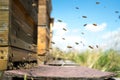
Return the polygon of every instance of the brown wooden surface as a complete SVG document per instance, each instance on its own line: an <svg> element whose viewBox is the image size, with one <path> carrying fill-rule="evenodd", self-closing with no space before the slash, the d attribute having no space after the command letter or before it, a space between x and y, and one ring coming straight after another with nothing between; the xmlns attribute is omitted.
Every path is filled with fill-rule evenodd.
<svg viewBox="0 0 120 80"><path fill-rule="evenodd" d="M4 46L8 45L8 30L0 30L0 46Z"/></svg>
<svg viewBox="0 0 120 80"><path fill-rule="evenodd" d="M9 0L0 0L0 6L8 6L9 2Z"/></svg>
<svg viewBox="0 0 120 80"><path fill-rule="evenodd" d="M19 11L20 9L20 14L22 14L21 18L22 17L24 17L25 21L28 22L29 25L35 25L35 21L31 18L30 14L23 6L20 2L20 0L12 0L12 4L11 5L16 7L13 7L12 8L13 11L14 9L15 8ZM28 6L29 10L30 9L32 8L29 8L31 6L33 6L29 4ZM25 0L28 2L30 0ZM23 0L22 0L23 2L25 1ZM37 15L38 14L34 15L37 16ZM18 14L18 16L19 16L19 15ZM37 20L37 19L36 18L36 20ZM36 22L36 24L37 24L37 23Z"/></svg>
<svg viewBox="0 0 120 80"><path fill-rule="evenodd" d="M8 56L8 47L0 47L0 70L5 70L7 68Z"/></svg>
<svg viewBox="0 0 120 80"><path fill-rule="evenodd" d="M4 29L8 28L8 25L9 21L8 23L9 19L9 11L4 11L4 9L0 9L0 30L2 27L2 30L6 30Z"/></svg>
<svg viewBox="0 0 120 80"><path fill-rule="evenodd" d="M36 9L38 9L38 6L32 6L34 0L0 0L0 54L0 65L2 65L0 68L3 69L3 68L5 69L7 65L7 61L9 64L9 60L10 62L25 61L37 61L37 29L38 13ZM35 0L36 5L38 1L39 0ZM4 63L6 65L3 65ZM4 54L3 52L4 50ZM24 3L25 2L27 3ZM24 6L25 5L27 6ZM29 10L31 11L28 11Z"/></svg>
<svg viewBox="0 0 120 80"><path fill-rule="evenodd" d="M8 23L9 19L9 0L0 0L0 30L6 29L7 26L8 28L8 24L9 22Z"/></svg>
<svg viewBox="0 0 120 80"><path fill-rule="evenodd" d="M10 0L11 2L10 7L8 3L9 0L5 1L7 0L1 0L0 7L0 40L1 46L6 45L8 45L24 49L32 51L36 51L37 37L37 24L30 15L31 14L33 13L31 13L27 12L23 6L19 1L19 0ZM27 4L27 8L31 9L29 7L33 5ZM31 1L27 0L25 2L29 2L33 3ZM37 13L34 14L33 15L37 17ZM8 7L11 10L9 14L9 12ZM21 0L23 3L24 1L25 0ZM34 9L33 7L32 9ZM36 19L37 21L37 18Z"/></svg>
<svg viewBox="0 0 120 80"><path fill-rule="evenodd" d="M5 1L7 0L0 0L0 46L3 46L8 45L8 31L9 17L9 11L8 8L9 10L8 4L9 6L9 0Z"/></svg>
<svg viewBox="0 0 120 80"><path fill-rule="evenodd" d="M19 48L9 47L0 47L0 59L5 61L9 61L9 58L12 62L19 61L32 61L37 60L37 54L34 52L29 51L20 49Z"/></svg>
<svg viewBox="0 0 120 80"><path fill-rule="evenodd" d="M16 61L33 61L37 60L37 54L34 52L32 52L20 49L11 47L9 47L11 56L13 56L11 58L13 62Z"/></svg>
<svg viewBox="0 0 120 80"><path fill-rule="evenodd" d="M20 40L22 39L15 37L17 36L11 35L10 40L10 45L16 47L27 50L35 52L37 52L37 48L36 44L32 44L28 43L23 40Z"/></svg>
<svg viewBox="0 0 120 80"><path fill-rule="evenodd" d="M8 31L9 17L9 0L0 0L0 70L4 70L7 69L8 55L8 48L2 47L3 46L7 46L8 44L8 35L9 29Z"/></svg>
<svg viewBox="0 0 120 80"><path fill-rule="evenodd" d="M51 4L51 0L39 0L39 6L38 4L39 9L38 14L38 52L37 50L39 56L40 55L46 55L44 54L49 53L50 41L51 37L50 36L50 30L51 26L50 28L51 24L50 26L51 21L51 17L50 16L52 8Z"/></svg>
<svg viewBox="0 0 120 80"><path fill-rule="evenodd" d="M13 26L17 26L17 25L21 28L21 32L23 32L23 34L26 34L19 38L26 40L24 41L27 41L30 43L38 43L36 42L37 38L36 40L37 36L36 38L37 33L36 29L37 31L37 25L36 27L37 23L35 23L35 21L31 18L30 13L27 12L22 5L23 4L20 4L19 0L18 1L14 0L16 1L13 0L13 4L15 5L12 5L12 14L10 15L14 16L11 18L16 20L12 20L11 22ZM31 39L25 39L30 37L34 39L31 41L29 42L29 40ZM29 3L29 7L31 6ZM29 2L29 0L25 0L28 1ZM36 16L37 17L37 13ZM37 20L37 18L35 19ZM20 30L19 31L20 33Z"/></svg>
<svg viewBox="0 0 120 80"><path fill-rule="evenodd" d="M46 54L49 49L49 42L50 38L49 31L48 32L46 27L38 27L38 46L37 44L38 48L37 47L38 52L37 50L38 54L44 55L45 54Z"/></svg>
<svg viewBox="0 0 120 80"><path fill-rule="evenodd" d="M4 60L8 60L8 53L9 55L8 51L9 53L8 47L0 47L0 59Z"/></svg>
<svg viewBox="0 0 120 80"><path fill-rule="evenodd" d="M27 0L29 1L25 0L23 1L24 0L19 0L22 4L28 13L29 13L32 18L36 23L37 25L37 21L38 17L36 15L38 12L38 0Z"/></svg>
<svg viewBox="0 0 120 80"><path fill-rule="evenodd" d="M52 8L51 0L46 0L48 1L44 0L39 0L39 5L43 6L43 5L47 7L47 10L48 14L51 14Z"/></svg>
<svg viewBox="0 0 120 80"><path fill-rule="evenodd" d="M21 77L19 76L23 77L25 74L29 77L37 78L39 80L41 78L48 78L48 79L52 78L50 79L54 78L59 80L60 78L65 80L66 79L70 79L70 80L74 79L85 80L104 80L106 78L110 78L114 76L115 76L115 74L110 72L103 72L95 69L91 69L86 67L78 66L74 67L70 67L54 66L48 66L43 65L30 69L22 70L24 69L20 70L16 70L6 71L5 74L13 77Z"/></svg>
<svg viewBox="0 0 120 80"><path fill-rule="evenodd" d="M47 10L46 12L47 8L46 5L39 5L39 10L38 21L38 25L43 25L47 26L47 17L50 17L48 16L47 15Z"/></svg>
<svg viewBox="0 0 120 80"><path fill-rule="evenodd" d="M9 61L0 59L0 66L1 64L0 68L0 72L2 70L6 70L7 68L7 62Z"/></svg>
<svg viewBox="0 0 120 80"><path fill-rule="evenodd" d="M45 0L39 0L39 5L47 5L47 1Z"/></svg>
<svg viewBox="0 0 120 80"><path fill-rule="evenodd" d="M50 29L50 21L51 17L50 16L52 8L51 4L51 0L46 1L48 0L39 0L39 6L37 7L39 7L38 20L38 25L40 26L44 25L45 26L49 29Z"/></svg>

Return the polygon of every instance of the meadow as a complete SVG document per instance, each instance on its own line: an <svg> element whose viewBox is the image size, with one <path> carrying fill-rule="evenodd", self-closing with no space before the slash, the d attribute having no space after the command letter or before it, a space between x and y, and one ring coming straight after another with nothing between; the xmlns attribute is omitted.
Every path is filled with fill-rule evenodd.
<svg viewBox="0 0 120 80"><path fill-rule="evenodd" d="M120 76L120 52L118 51L114 51L116 50L110 49L105 51L99 50L100 51L92 50L93 51L87 50L83 52L79 52L74 50L66 51L68 52L62 51L58 48L54 48L52 53L52 57L53 56L56 58L61 58L65 60L69 60L73 61L81 66L85 66L91 68L97 69L103 71L107 71L116 73L119 78Z"/></svg>

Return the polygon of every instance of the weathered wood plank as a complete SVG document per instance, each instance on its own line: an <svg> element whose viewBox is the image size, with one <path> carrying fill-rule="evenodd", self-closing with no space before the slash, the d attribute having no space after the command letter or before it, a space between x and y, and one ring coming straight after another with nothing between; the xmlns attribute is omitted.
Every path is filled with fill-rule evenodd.
<svg viewBox="0 0 120 80"><path fill-rule="evenodd" d="M43 55L47 53L49 49L49 44L50 44L49 40L50 42L50 37L49 32L46 27L38 27L38 46L37 44L38 48L37 50L39 51L37 51L39 55Z"/></svg>
<svg viewBox="0 0 120 80"><path fill-rule="evenodd" d="M33 37L29 37L28 35L24 34L24 32L20 31L21 32L18 31L14 28L13 28L11 33L8 40L8 30L0 30L0 46L5 46L9 45L17 47L28 50L36 52L36 46L33 42ZM24 37L23 38L23 39L20 38Z"/></svg>
<svg viewBox="0 0 120 80"><path fill-rule="evenodd" d="M0 6L0 30L8 30L9 18L9 12L7 8L9 7L7 6ZM0 2L0 4L1 4L1 3Z"/></svg>
<svg viewBox="0 0 120 80"><path fill-rule="evenodd" d="M0 0L0 66L1 64L0 69L1 70L7 69L8 63L15 62L28 61L37 61L37 28L37 23L38 19L37 16L37 11L38 7L36 6L32 6L34 0L31 1L32 0ZM20 1L25 2L27 2L27 5L25 3L21 3ZM35 0L36 5L37 3L37 1L39 0ZM24 7L25 4L27 7ZM26 10L29 9L30 11ZM29 3L30 2L30 5Z"/></svg>
<svg viewBox="0 0 120 80"><path fill-rule="evenodd" d="M26 29L25 31L23 26L22 28L21 25L16 22L14 22L13 24L12 22L12 27L9 29L11 30L10 35L13 35L22 40L26 42L27 43L34 44L33 40L34 42L34 37L33 39L34 35L32 32L31 34L29 30L28 32L26 31L30 29L24 28ZM30 31L33 32L33 30ZM17 21L17 20L16 19L16 21ZM27 26L26 25L26 27L27 27Z"/></svg>
<svg viewBox="0 0 120 80"><path fill-rule="evenodd" d="M12 5L12 9L11 18L16 20L12 20L12 24L16 23L15 22L22 28L23 28L24 31L28 33L31 33L32 34L35 27L33 26L36 24L29 22L29 18L27 18L28 15L24 13L23 12L17 5L16 3L16 5ZM30 23L30 24L29 25L29 23Z"/></svg>
<svg viewBox="0 0 120 80"><path fill-rule="evenodd" d="M7 60L4 60L0 59L0 66L1 64L0 68L0 72L2 70L6 70L7 68Z"/></svg>
<svg viewBox="0 0 120 80"><path fill-rule="evenodd" d="M30 15L31 12L28 12L23 6L20 2L20 0L13 0L12 3L13 4L12 7L13 5L12 10L14 10L14 8L17 8L18 11L19 9L21 14L22 14L26 21L27 22L31 25L35 24L33 25L37 24L35 21ZM28 2L30 0L22 0L23 2L26 1ZM29 6L33 6L31 5L29 4ZM34 15L37 16L37 14ZM30 7L29 9L31 9ZM14 6L15 6L16 7L14 7ZM37 18L36 19L37 21Z"/></svg>
<svg viewBox="0 0 120 80"><path fill-rule="evenodd" d="M9 4L9 0L0 0L0 6L8 6Z"/></svg>
<svg viewBox="0 0 120 80"><path fill-rule="evenodd" d="M25 9L23 8L22 4L19 3L19 0L17 2L16 0L13 2L14 4L12 7L12 15L13 15L12 19L16 19L17 22L15 22L19 25L20 25L21 28L26 32L28 36L32 36L34 40L33 39L34 44L37 44L36 40L37 42L37 23L35 23L35 22ZM14 25L15 20L11 22L13 22ZM28 1L30 0L25 0ZM37 13L36 16L37 17ZM37 18L35 19L37 20Z"/></svg>
<svg viewBox="0 0 120 80"><path fill-rule="evenodd" d="M17 14L14 15L16 16L12 16L15 14L13 12L13 15L11 15L11 17L13 20L11 22L11 27L12 25L11 29L12 31L13 27L19 27L19 30L22 30L26 33L32 35L30 36L34 36L34 32L33 34L34 30L34 28L30 28L32 27L28 25L30 24L28 24L20 17L22 16L17 16Z"/></svg>
<svg viewBox="0 0 120 80"><path fill-rule="evenodd" d="M8 56L8 47L0 47L0 70L3 70L7 69Z"/></svg>
<svg viewBox="0 0 120 80"><path fill-rule="evenodd" d="M0 12L0 36L1 34L0 38L0 42L3 44L0 44L1 45L9 45L24 49L32 51L36 51L36 50L35 46L32 45L36 45L37 41L37 30L36 32L37 28L37 24L36 26L34 22L32 23L31 24L32 17L31 20L28 14L28 12L23 9L22 5L19 5L17 1L18 1L20 0L15 1L17 0L11 0L11 4L14 4L10 6L9 5L11 12L10 10L10 15L8 9L7 11L3 11L4 9L1 11ZM1 1L1 5L3 4L4 4L6 5L6 3L5 2L9 3L7 2L9 1L5 1L7 0L3 1ZM27 2L31 2L32 1L26 0ZM29 6L31 6L30 3ZM2 6L3 7L5 5ZM37 14L36 15L37 17ZM3 31L4 30L6 31Z"/></svg>
<svg viewBox="0 0 120 80"><path fill-rule="evenodd" d="M9 17L8 4L9 6L8 1L1 0L0 3L0 46L8 45L8 27L9 21ZM7 10L6 11L6 9L7 9Z"/></svg>
<svg viewBox="0 0 120 80"><path fill-rule="evenodd" d="M1 64L0 69L1 70L7 69L7 64L12 61L12 62L23 61L37 61L37 55L36 57L37 49L37 20L38 22L37 15L38 17L36 9L39 7L35 6L34 7L31 5L33 2L32 3L31 0L4 0L0 0L0 66ZM25 2L29 3L26 5L28 6L27 8L32 12L27 11L26 7L22 6L26 4L19 1ZM37 0L34 1L37 3ZM31 2L30 5L29 2Z"/></svg>
<svg viewBox="0 0 120 80"><path fill-rule="evenodd" d="M17 30L15 30L15 28L14 29L12 29L12 31L9 37L9 39L8 39L8 30L0 30L0 46L7 46L7 45L15 46L15 47L19 47L20 48L36 52L36 45L33 43L33 38L28 36L27 35L23 34L24 32L21 31L21 32L19 32ZM24 38L23 40L21 39L23 37ZM28 41L25 41L28 40ZM26 39L24 40L24 39ZM20 35L21 34L21 35Z"/></svg>
<svg viewBox="0 0 120 80"><path fill-rule="evenodd" d="M47 10L46 12L47 8L45 5L39 5L39 9L38 22L39 27L40 25L44 25L47 26L47 16L48 18L47 14Z"/></svg>
<svg viewBox="0 0 120 80"><path fill-rule="evenodd" d="M0 46L3 46L8 45L8 30L0 30Z"/></svg>
<svg viewBox="0 0 120 80"><path fill-rule="evenodd" d="M16 48L12 47L10 47L10 54L12 54L12 58L11 58L13 62L20 61L32 61L36 60L37 56L35 52L28 51Z"/></svg>
<svg viewBox="0 0 120 80"><path fill-rule="evenodd" d="M9 44L12 46L16 47L27 50L31 51L36 52L37 48L35 44L31 44L27 43L24 41L12 35L11 35Z"/></svg>
<svg viewBox="0 0 120 80"><path fill-rule="evenodd" d="M31 69L19 70L15 70L7 71L5 72L6 76L8 75L12 77L16 77L16 76L20 78L25 76L23 75L25 74L29 77L31 77L35 79L36 80L41 80L41 79L45 80L43 79L48 80L106 80L116 75L114 74L116 73L107 72L103 72L95 69L91 69L86 67L79 66L75 67L67 67L55 66L51 66L41 65L39 66Z"/></svg>
<svg viewBox="0 0 120 80"><path fill-rule="evenodd" d="M33 52L21 49L12 47L0 47L0 57L1 55L0 60L4 60L8 61L9 60L8 55L14 63L15 60L16 61L31 61L36 60L37 56L35 52Z"/></svg>
<svg viewBox="0 0 120 80"><path fill-rule="evenodd" d="M39 18L35 15L38 13L38 0L32 0L26 1L28 0L22 1L24 0L19 0L22 4L26 10L37 24L37 20Z"/></svg>

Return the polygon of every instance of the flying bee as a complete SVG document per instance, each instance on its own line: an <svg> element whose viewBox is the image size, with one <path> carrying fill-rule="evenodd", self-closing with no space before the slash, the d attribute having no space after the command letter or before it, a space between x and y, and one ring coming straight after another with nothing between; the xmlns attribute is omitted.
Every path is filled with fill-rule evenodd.
<svg viewBox="0 0 120 80"><path fill-rule="evenodd" d="M55 44L55 42L51 41L52 44Z"/></svg>
<svg viewBox="0 0 120 80"><path fill-rule="evenodd" d="M67 48L72 48L72 46L67 46Z"/></svg>
<svg viewBox="0 0 120 80"><path fill-rule="evenodd" d="M77 42L74 43L77 45L79 45L79 43Z"/></svg>
<svg viewBox="0 0 120 80"><path fill-rule="evenodd" d="M93 25L96 26L98 25L94 23Z"/></svg>
<svg viewBox="0 0 120 80"><path fill-rule="evenodd" d="M58 22L62 22L62 20L57 20Z"/></svg>
<svg viewBox="0 0 120 80"><path fill-rule="evenodd" d="M64 31L67 31L67 29L63 28Z"/></svg>
<svg viewBox="0 0 120 80"><path fill-rule="evenodd" d="M91 45L87 46L92 49L93 49L93 46L89 46Z"/></svg>
<svg viewBox="0 0 120 80"><path fill-rule="evenodd" d="M82 16L82 18L87 18L87 16Z"/></svg>

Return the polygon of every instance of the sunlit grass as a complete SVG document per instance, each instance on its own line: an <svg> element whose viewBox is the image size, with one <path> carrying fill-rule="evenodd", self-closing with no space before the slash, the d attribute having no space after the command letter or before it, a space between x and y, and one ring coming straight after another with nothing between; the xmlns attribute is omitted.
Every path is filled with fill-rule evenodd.
<svg viewBox="0 0 120 80"><path fill-rule="evenodd" d="M114 72L118 74L119 77L120 75L120 53L116 51L111 49L106 51L100 51L102 50L96 51L89 51L89 50L82 52L81 53L76 51L72 51L64 52L57 48L56 47L53 51L53 56L55 57L59 57L65 59L71 60L75 62L76 63L77 63L81 66L88 66L86 67L97 69L103 71L107 71Z"/></svg>

